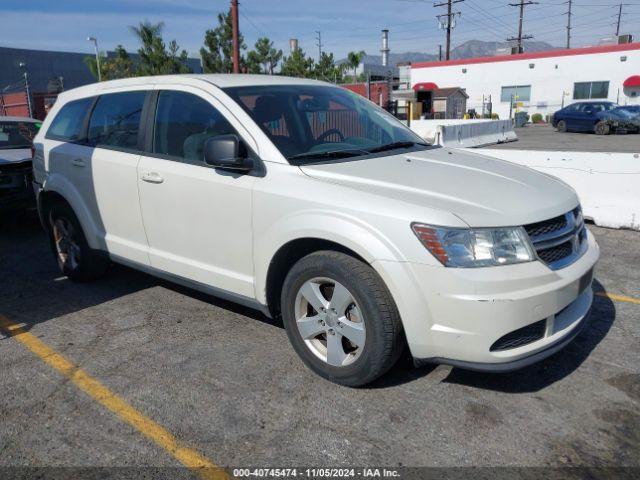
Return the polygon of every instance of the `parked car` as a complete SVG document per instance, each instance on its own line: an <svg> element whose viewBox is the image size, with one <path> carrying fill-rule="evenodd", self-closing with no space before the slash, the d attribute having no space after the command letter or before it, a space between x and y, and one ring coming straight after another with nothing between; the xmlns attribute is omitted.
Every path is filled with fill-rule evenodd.
<svg viewBox="0 0 640 480"><path fill-rule="evenodd" d="M106 272L110 260L261 310L268 316L281 317L292 346L308 367L330 381L353 386L369 383L395 364L406 344L416 361L443 363L476 370L499 372L516 369L551 355L572 340L584 326L594 296L590 287L600 248L585 227L577 194L560 180L521 166L478 154L430 146L391 115L355 93L320 81L261 75L190 75L116 80L62 92L36 138L34 168L40 215L61 271L73 281L88 281Z"/></svg>
<svg viewBox="0 0 640 480"><path fill-rule="evenodd" d="M619 106L612 102L593 102L580 102L569 105L558 111L553 115L552 124L559 132L565 132L569 131L580 132L594 132L600 134L604 134L608 133L607 123L603 121L602 114L607 112Z"/></svg>
<svg viewBox="0 0 640 480"><path fill-rule="evenodd" d="M626 106L622 106L618 107L618 108L627 112L635 116L640 116L640 105L624 105Z"/></svg>
<svg viewBox="0 0 640 480"><path fill-rule="evenodd" d="M640 113L634 111L634 107L617 106L616 108L598 113L599 122L596 125L596 133L604 135L611 133L637 133L640 129Z"/></svg>
<svg viewBox="0 0 640 480"><path fill-rule="evenodd" d="M35 208L35 200L32 185L32 141L41 122L32 118L20 117L0 116L0 213L28 208Z"/></svg>

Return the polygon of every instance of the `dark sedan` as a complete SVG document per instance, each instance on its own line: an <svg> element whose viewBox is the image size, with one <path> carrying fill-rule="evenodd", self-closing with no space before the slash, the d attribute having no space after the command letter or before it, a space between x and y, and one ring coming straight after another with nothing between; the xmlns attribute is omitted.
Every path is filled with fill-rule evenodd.
<svg viewBox="0 0 640 480"><path fill-rule="evenodd" d="M569 131L582 132L609 133L609 131L598 131L602 128L597 126L602 121L601 114L614 109L619 106L612 102L606 102L580 102L569 105L558 111L553 116L552 124L558 131L563 132Z"/></svg>
<svg viewBox="0 0 640 480"><path fill-rule="evenodd" d="M32 179L32 156L31 152L32 140L35 135L40 124L38 120L29 118L0 116L0 213L12 210L18 210L36 207L31 183Z"/></svg>

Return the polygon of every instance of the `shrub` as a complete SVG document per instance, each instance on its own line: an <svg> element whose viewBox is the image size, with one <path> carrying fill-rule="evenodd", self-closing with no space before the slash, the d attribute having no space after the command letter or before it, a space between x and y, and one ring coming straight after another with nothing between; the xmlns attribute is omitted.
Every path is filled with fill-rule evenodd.
<svg viewBox="0 0 640 480"><path fill-rule="evenodd" d="M496 120L498 120L499 119L499 115L496 113L492 113L491 115L491 119Z"/></svg>
<svg viewBox="0 0 640 480"><path fill-rule="evenodd" d="M533 123L543 123L543 118L542 114L538 113L536 113L532 115L531 119Z"/></svg>

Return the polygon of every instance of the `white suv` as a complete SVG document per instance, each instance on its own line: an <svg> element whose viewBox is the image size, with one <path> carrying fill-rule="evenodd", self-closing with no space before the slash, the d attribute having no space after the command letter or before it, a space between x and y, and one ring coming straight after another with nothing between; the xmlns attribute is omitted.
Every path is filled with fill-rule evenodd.
<svg viewBox="0 0 640 480"><path fill-rule="evenodd" d="M576 192L557 179L511 163L429 145L386 112L356 94L323 82L274 76L230 75L192 75L126 79L95 84L62 93L35 140L34 170L40 217L50 235L60 269L72 280L85 281L103 273L111 260L262 310L267 316L281 316L293 347L309 368L334 382L354 386L368 383L392 367L406 345L415 360L448 364L476 370L501 372L518 368L548 356L566 345L583 327L592 302L591 280L600 249L585 228Z"/></svg>

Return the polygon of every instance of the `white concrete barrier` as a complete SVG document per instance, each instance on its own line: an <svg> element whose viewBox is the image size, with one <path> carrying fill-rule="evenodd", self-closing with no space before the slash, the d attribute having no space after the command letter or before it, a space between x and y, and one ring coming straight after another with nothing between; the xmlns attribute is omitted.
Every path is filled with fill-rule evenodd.
<svg viewBox="0 0 640 480"><path fill-rule="evenodd" d="M557 177L573 187L580 197L585 217L594 221L596 225L612 228L628 228L640 231L640 153L567 152L501 149L470 150L470 151L520 164Z"/></svg>
<svg viewBox="0 0 640 480"><path fill-rule="evenodd" d="M511 120L498 120L482 119L464 120L457 119L453 120L414 120L409 124L412 130L430 143L454 148L477 147L517 140Z"/></svg>
<svg viewBox="0 0 640 480"><path fill-rule="evenodd" d="M412 120L410 123L410 127L413 131L426 140L432 143L436 141L440 126L461 124L462 122L477 123L483 123L490 122L493 120L485 119L462 120L458 119L446 119L442 120Z"/></svg>

